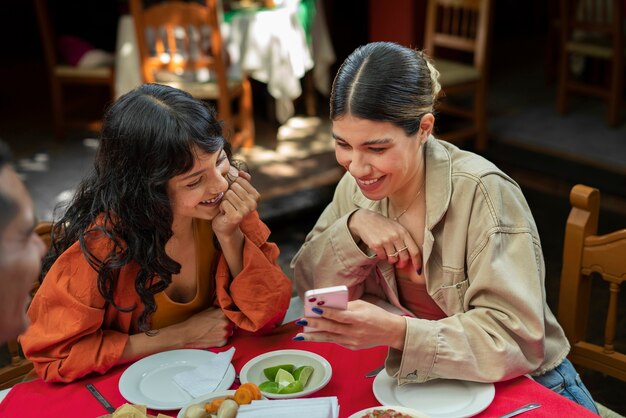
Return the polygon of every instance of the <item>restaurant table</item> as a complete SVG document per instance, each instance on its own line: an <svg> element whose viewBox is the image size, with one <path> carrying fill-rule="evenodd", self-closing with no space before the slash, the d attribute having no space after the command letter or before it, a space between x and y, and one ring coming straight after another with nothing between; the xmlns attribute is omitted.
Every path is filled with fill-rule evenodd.
<svg viewBox="0 0 626 418"><path fill-rule="evenodd" d="M291 340L300 328L289 323L262 335L256 335L239 331L235 333L228 345L211 351L224 351L232 346L237 347L232 362L237 372L251 359L260 354L279 349L301 349L316 353L327 359L332 367L332 377L327 385L310 397L337 396L340 407L340 417L344 418L365 408L379 405L372 391L373 378L365 378L365 374L383 363L387 349L382 347L353 351L331 343L317 343ZM97 417L107 413L84 386L91 382L115 408L126 403L118 388L119 379L128 365L117 367L100 376L90 376L68 384L52 384L37 380L21 383L13 387L0 405L0 417L38 418L73 417ZM529 402L537 402L541 404L540 408L525 413L523 417L598 417L588 410L540 385L529 378L523 376L511 380L495 383L495 398L487 408L476 417L497 417ZM165 412L175 418L178 411Z"/></svg>

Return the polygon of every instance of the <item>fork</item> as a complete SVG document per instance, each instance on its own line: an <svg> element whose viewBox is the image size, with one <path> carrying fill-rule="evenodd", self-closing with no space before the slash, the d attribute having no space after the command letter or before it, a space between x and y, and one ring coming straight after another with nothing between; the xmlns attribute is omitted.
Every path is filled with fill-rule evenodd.
<svg viewBox="0 0 626 418"><path fill-rule="evenodd" d="M374 377L379 374L378 373L384 369L384 365L379 367L378 367L369 372L365 374L365 377L368 378Z"/></svg>

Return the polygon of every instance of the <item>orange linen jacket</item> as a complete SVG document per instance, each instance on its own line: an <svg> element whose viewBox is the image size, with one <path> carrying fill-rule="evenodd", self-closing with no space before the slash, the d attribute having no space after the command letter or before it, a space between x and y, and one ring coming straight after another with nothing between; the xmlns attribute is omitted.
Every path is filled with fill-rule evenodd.
<svg viewBox="0 0 626 418"><path fill-rule="evenodd" d="M137 307L131 311L123 312L106 302L98 290L97 273L88 263L77 241L57 259L45 277L33 300L28 312L32 326L19 338L26 357L31 360L38 375L46 382L70 382L92 372L104 373L116 364L121 356L130 334L138 333L137 320L144 308L135 290L135 279L140 267L134 262L121 269L114 290L114 301L120 308ZM243 253L243 270L232 280L225 257L220 253L215 272L215 305L220 307L228 318L239 327L251 332L278 325L284 316L291 298L291 282L276 263L279 251L275 244L267 242L270 232L255 212L245 218L240 227L245 237ZM105 253L108 241L104 239L97 239L89 246L96 255ZM212 239L211 235L199 239Z"/></svg>

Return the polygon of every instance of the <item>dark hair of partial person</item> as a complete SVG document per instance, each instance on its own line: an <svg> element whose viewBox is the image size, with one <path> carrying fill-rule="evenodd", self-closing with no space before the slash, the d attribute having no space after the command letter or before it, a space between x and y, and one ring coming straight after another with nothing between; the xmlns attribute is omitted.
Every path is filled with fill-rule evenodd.
<svg viewBox="0 0 626 418"><path fill-rule="evenodd" d="M438 81L439 73L424 53L392 42L374 42L359 47L347 57L339 69L332 86L330 102L330 119L336 120L348 115L364 119L391 123L403 129L408 136L415 134L419 129L421 117L425 114L433 112L436 98L441 88Z"/></svg>
<svg viewBox="0 0 626 418"><path fill-rule="evenodd" d="M17 213L18 206L14 199L7 195L6 192L0 184L0 232L1 234ZM0 140L0 172L7 166L11 164L11 154L9 148L6 143Z"/></svg>
<svg viewBox="0 0 626 418"><path fill-rule="evenodd" d="M119 270L130 263L137 263L139 267L135 282L135 288L144 306L138 322L140 331L149 332L149 318L156 309L154 295L169 287L172 275L180 273L181 265L166 254L165 245L171 237L173 216L166 188L168 180L192 169L195 159L195 150L214 154L224 148L230 160L231 154L229 145L222 135L222 124L217 120L214 108L178 89L158 84L146 84L122 96L108 108L105 114L93 170L80 184L64 215L54 224L51 249L43 263L42 279L59 255L77 241L89 263L98 273L98 290L106 301L121 311L130 311L137 308L117 306L113 297ZM111 247L102 259L91 251L89 242L104 236L110 241Z"/></svg>

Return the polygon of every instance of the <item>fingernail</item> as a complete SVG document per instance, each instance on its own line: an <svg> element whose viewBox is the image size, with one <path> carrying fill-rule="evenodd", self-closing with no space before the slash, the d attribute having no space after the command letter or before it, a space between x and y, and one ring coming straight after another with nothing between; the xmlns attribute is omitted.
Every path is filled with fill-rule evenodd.
<svg viewBox="0 0 626 418"><path fill-rule="evenodd" d="M323 310L317 307L313 307L312 309L312 313L313 312L317 314L321 315L323 314Z"/></svg>
<svg viewBox="0 0 626 418"><path fill-rule="evenodd" d="M299 320L294 323L299 326L306 326L308 325L308 321L303 319Z"/></svg>
<svg viewBox="0 0 626 418"><path fill-rule="evenodd" d="M422 274L422 267L421 267L417 269L416 272L419 276L420 275Z"/></svg>
<svg viewBox="0 0 626 418"><path fill-rule="evenodd" d="M304 339L304 337L302 336L296 336L292 338L292 340L297 341L303 341Z"/></svg>

